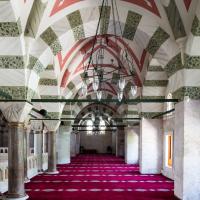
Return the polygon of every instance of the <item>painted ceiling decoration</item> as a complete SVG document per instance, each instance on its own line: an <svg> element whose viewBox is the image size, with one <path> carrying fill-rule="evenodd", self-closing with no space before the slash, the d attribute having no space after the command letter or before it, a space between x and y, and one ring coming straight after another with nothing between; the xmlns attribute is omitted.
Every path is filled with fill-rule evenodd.
<svg viewBox="0 0 200 200"><path fill-rule="evenodd" d="M102 0L57 0L53 1L47 0L14 0L1 0L0 6L0 99L26 100L37 99L91 99L96 98L92 88L92 84L88 85L88 93L86 97L81 95L81 86L84 79L84 65L88 64L91 55L102 4ZM172 93L174 98L183 99L185 95L195 99L200 98L200 86L198 81L200 61L199 49L200 35L200 1L194 0L116 0L119 10L119 23L116 27L117 43L115 41L113 23L113 16L110 0L108 0L108 4L102 7L102 20L97 35L97 39L103 38L109 44L105 50L105 62L101 67L109 71L114 69L109 60L113 59L114 64L121 62L124 67L123 73L127 74L128 68L118 56L119 50L126 48L133 61L135 71L134 82L139 87L135 98L166 98L168 93ZM142 116L151 117L166 110L164 104L152 104L126 105L118 103L112 103L108 105L117 111L120 117L126 116L137 117ZM58 119L65 115L69 110L69 104L61 103L43 102L32 105L39 110L43 108L47 110L50 117ZM116 85L117 73L112 73L111 82L104 86L105 93L104 98L117 99L117 89ZM71 103L74 118L89 105L90 108L90 103ZM132 98L130 84L126 84L124 98ZM93 47L97 53L101 46L97 44ZM89 68L95 67L90 62ZM122 30L122 36L120 36L120 25ZM84 56L86 51L88 55Z"/></svg>

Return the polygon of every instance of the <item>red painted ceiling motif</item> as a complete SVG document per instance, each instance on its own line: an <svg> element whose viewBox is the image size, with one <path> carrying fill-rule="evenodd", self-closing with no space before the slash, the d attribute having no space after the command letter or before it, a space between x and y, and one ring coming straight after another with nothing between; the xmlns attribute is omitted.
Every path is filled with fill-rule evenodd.
<svg viewBox="0 0 200 200"><path fill-rule="evenodd" d="M189 10L192 0L184 0L184 3L186 7L187 11Z"/></svg>
<svg viewBox="0 0 200 200"><path fill-rule="evenodd" d="M147 10L160 17L160 14L155 2L155 0L121 0L123 1L138 5L139 6ZM71 5L82 1L83 0L67 0L59 1L61 0L56 0L52 10L50 14L50 17L54 15L60 11L66 8ZM184 0L187 1L192 1L190 0Z"/></svg>
<svg viewBox="0 0 200 200"><path fill-rule="evenodd" d="M123 1L138 5L139 6L147 10L160 17L160 15L159 11L155 2L157 0L121 0Z"/></svg>
<svg viewBox="0 0 200 200"><path fill-rule="evenodd" d="M58 12L64 9L73 4L82 1L80 0L67 0L59 1L61 0L56 0L52 10L50 14L50 16L52 16L56 14Z"/></svg>

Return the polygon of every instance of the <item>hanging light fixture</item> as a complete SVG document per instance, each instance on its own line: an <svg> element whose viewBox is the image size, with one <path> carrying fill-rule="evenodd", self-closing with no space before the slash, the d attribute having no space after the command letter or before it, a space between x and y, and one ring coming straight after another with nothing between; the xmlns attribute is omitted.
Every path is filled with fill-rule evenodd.
<svg viewBox="0 0 200 200"><path fill-rule="evenodd" d="M127 82L132 82L134 85L134 77L136 73L134 65L133 58L130 53L129 47L127 48L125 44L122 48L119 43L118 38L123 37L123 33L120 21L120 17L119 15L117 1L111 0L109 4L109 0L103 0L101 8L95 36L93 39L93 43L92 48L90 52L85 51L83 58L84 77L84 82L87 83L89 79L92 80L92 86L93 90L96 94L96 98L100 101L102 98L104 90L102 86L107 87L112 79L112 75L117 75L114 77L114 82L110 83L117 83L117 97L120 102L123 98L123 93ZM98 35L101 31L101 25L103 26L105 22L104 18L106 17L105 7L110 6L113 19L113 32L112 36ZM108 48L113 48L113 44L116 48L117 58L114 63L114 59L111 59L111 64L107 63L107 57L105 54ZM134 97L137 92L137 86L131 87L131 92ZM82 94L86 94L87 87L84 84L82 87ZM90 56L88 61L88 55Z"/></svg>
<svg viewBox="0 0 200 200"><path fill-rule="evenodd" d="M81 95L83 96L87 96L87 86L85 82L83 82L81 88Z"/></svg>
<svg viewBox="0 0 200 200"><path fill-rule="evenodd" d="M137 86L136 85L132 85L131 88L131 92L132 96L135 96L137 93Z"/></svg>
<svg viewBox="0 0 200 200"><path fill-rule="evenodd" d="M93 79L92 86L93 86L93 90L96 92L98 90L99 86L99 79L96 75Z"/></svg>
<svg viewBox="0 0 200 200"><path fill-rule="evenodd" d="M120 91L123 91L125 87L125 82L126 84L125 79L126 78L121 77L118 82L118 86Z"/></svg>
<svg viewBox="0 0 200 200"><path fill-rule="evenodd" d="M98 90L96 94L97 96L98 101L100 101L102 98L102 91L100 90Z"/></svg>
<svg viewBox="0 0 200 200"><path fill-rule="evenodd" d="M121 102L123 98L123 92L121 91L117 93L118 98L119 102Z"/></svg>

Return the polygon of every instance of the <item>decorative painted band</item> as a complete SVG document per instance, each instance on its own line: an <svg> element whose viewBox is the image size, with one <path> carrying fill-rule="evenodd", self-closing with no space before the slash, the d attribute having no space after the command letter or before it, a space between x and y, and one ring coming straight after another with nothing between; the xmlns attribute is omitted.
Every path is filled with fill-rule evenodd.
<svg viewBox="0 0 200 200"><path fill-rule="evenodd" d="M164 68L168 76L169 77L170 77L178 71L185 68L186 69L200 69L200 56L190 56L186 54L185 55L185 64L183 65L181 61L181 54L177 54L176 56L172 58L169 62Z"/></svg>
<svg viewBox="0 0 200 200"><path fill-rule="evenodd" d="M173 98L178 99L180 100L178 101L181 101L185 99L183 98L187 96L191 99L198 100L200 99L200 87L182 87L180 88L174 92L173 92L172 96L173 94Z"/></svg>

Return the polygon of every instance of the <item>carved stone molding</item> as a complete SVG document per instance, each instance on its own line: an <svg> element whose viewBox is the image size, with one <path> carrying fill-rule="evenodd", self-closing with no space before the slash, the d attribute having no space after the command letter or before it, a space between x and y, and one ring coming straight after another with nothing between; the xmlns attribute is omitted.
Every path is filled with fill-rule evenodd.
<svg viewBox="0 0 200 200"><path fill-rule="evenodd" d="M4 116L8 122L17 122L24 123L27 119L28 115L30 112L32 108L32 105L26 102L14 102L16 103L10 102L5 102L7 103L2 102L1 104L0 102L0 108Z"/></svg>
<svg viewBox="0 0 200 200"><path fill-rule="evenodd" d="M44 123L46 127L48 130L49 131L56 132L60 125L60 120L44 120Z"/></svg>

